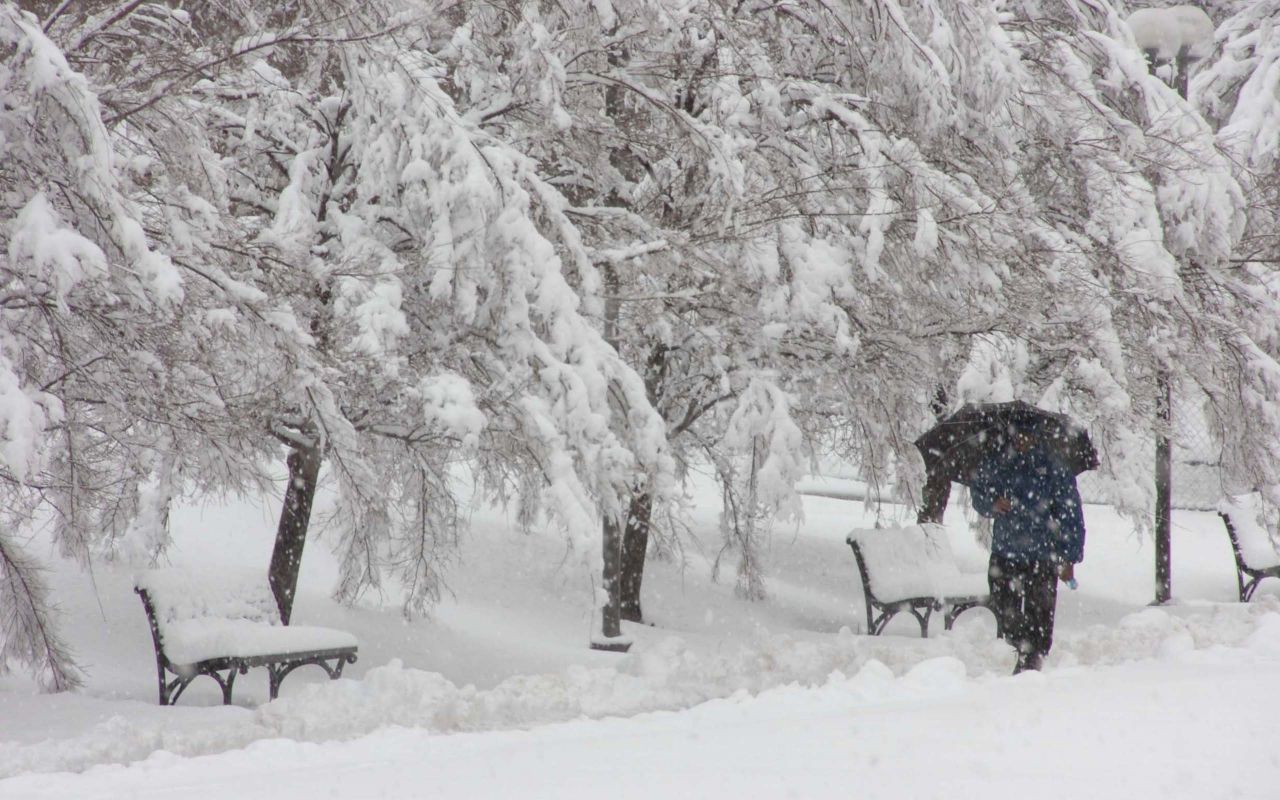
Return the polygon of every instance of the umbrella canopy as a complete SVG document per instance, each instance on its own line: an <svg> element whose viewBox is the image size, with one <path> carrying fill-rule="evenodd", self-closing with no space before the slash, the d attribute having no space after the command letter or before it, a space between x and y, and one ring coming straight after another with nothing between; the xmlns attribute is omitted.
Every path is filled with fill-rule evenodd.
<svg viewBox="0 0 1280 800"><path fill-rule="evenodd" d="M1003 403L967 404L918 438L914 443L922 454L929 474L942 474L956 482L968 484L975 469L989 457L1001 451L1015 432L1029 433L1045 444L1074 475L1096 468L1099 463L1096 451L1086 431L1064 415L1043 410L1021 401Z"/></svg>

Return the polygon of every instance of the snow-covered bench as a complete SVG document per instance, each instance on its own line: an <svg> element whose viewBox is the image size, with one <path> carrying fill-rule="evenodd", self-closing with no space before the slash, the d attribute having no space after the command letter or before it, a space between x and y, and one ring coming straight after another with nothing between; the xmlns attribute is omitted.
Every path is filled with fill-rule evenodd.
<svg viewBox="0 0 1280 800"><path fill-rule="evenodd" d="M1280 557L1273 544L1262 518L1261 498L1256 493L1225 498L1219 505L1219 514L1223 521L1230 539L1237 570L1238 589L1240 602L1248 602L1262 580L1269 577L1280 578Z"/></svg>
<svg viewBox="0 0 1280 800"><path fill-rule="evenodd" d="M944 527L927 523L903 528L853 530L846 538L857 561L865 596L868 634L880 634L893 616L903 611L911 613L919 623L922 637L927 637L931 612L945 608L944 625L948 631L962 612L971 608L987 606L989 591L986 573L963 572L957 567Z"/></svg>
<svg viewBox="0 0 1280 800"><path fill-rule="evenodd" d="M276 699L282 679L299 666L316 663L334 679L340 677L345 664L357 661L357 641L351 633L328 628L281 625L276 604L264 576L222 572L207 574L176 568L149 570L135 576L135 590L140 596L149 621L157 660L160 705L173 705L188 685L200 675L209 675L221 686L224 704L230 704L235 676L259 665L268 668L270 698Z"/></svg>

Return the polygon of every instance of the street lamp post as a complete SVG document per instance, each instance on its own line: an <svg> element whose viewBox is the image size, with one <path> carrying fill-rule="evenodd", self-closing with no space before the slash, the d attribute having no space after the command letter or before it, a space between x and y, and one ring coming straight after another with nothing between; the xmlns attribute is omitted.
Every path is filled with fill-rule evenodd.
<svg viewBox="0 0 1280 800"><path fill-rule="evenodd" d="M1181 5L1168 8L1151 8L1135 11L1127 21L1138 47L1145 53L1152 73L1173 87L1185 101L1188 96L1190 66L1207 55L1213 44L1214 26L1207 14L1197 6ZM1172 469L1170 437L1172 395L1171 376L1163 365L1156 376L1156 409L1157 423L1155 465L1155 605L1167 604L1172 598L1171 553Z"/></svg>

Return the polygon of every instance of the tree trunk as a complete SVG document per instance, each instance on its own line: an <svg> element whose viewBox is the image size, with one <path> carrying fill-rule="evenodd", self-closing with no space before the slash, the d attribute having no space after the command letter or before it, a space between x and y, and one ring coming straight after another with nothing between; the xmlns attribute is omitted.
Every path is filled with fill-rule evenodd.
<svg viewBox="0 0 1280 800"><path fill-rule="evenodd" d="M649 540L653 508L653 498L649 492L640 490L632 495L623 535L621 577L621 611L623 619L634 622L643 622L641 603L641 592ZM660 398L665 382L667 371L669 351L665 344L658 342L653 345L645 365L644 380L648 398L655 408L661 408Z"/></svg>
<svg viewBox="0 0 1280 800"><path fill-rule="evenodd" d="M929 523L942 523L946 508L948 504L952 480L941 470L929 470L922 492L922 500L917 519L918 524Z"/></svg>
<svg viewBox="0 0 1280 800"><path fill-rule="evenodd" d="M607 515L602 523L603 555L603 582L606 595L605 603L601 609L601 630L599 638L592 637L591 649L621 652L626 652L630 646L630 642L622 637L621 631L620 596L621 534L617 520Z"/></svg>
<svg viewBox="0 0 1280 800"><path fill-rule="evenodd" d="M276 601L282 624L289 625L303 550L309 526L310 516L316 491L322 458L318 448L292 448L287 459L289 475L269 571L269 582Z"/></svg>
<svg viewBox="0 0 1280 800"><path fill-rule="evenodd" d="M1156 405L1157 427L1154 473L1155 493L1154 533L1155 537L1155 606L1171 602L1171 507L1172 503L1170 429L1172 397L1171 379L1167 370L1161 367L1157 374L1157 386ZM1189 74L1188 48L1184 46L1179 51L1175 60L1175 71L1171 85L1185 101L1188 96Z"/></svg>
<svg viewBox="0 0 1280 800"><path fill-rule="evenodd" d="M941 469L933 470L926 469L926 482L922 490L922 497L917 519L917 524L932 523L942 523L949 500L952 481ZM945 387L940 385L935 388L935 392L930 407L936 421L941 421L947 413L949 401Z"/></svg>
<svg viewBox="0 0 1280 800"><path fill-rule="evenodd" d="M621 636L621 603L623 534L617 519L606 514L602 527L603 552L603 569L602 580L606 593L606 601L601 610L601 638L590 643L593 649L625 652L631 644ZM606 261L601 267L605 297L603 327L603 339L620 354L624 352L618 336L620 316L620 281L615 264ZM604 91L605 113L617 126L625 111L624 91L619 85L611 84ZM609 154L610 163L624 175L628 174L627 166L634 167L634 156L614 147ZM625 49L616 45L608 50L606 58L609 67L617 69L626 64L628 55ZM605 199L605 205L622 208L627 207L627 201L614 190ZM616 23L605 32L611 36L617 31Z"/></svg>
<svg viewBox="0 0 1280 800"><path fill-rule="evenodd" d="M1169 433L1169 425L1171 413L1171 382L1167 372L1162 370L1157 377L1157 424L1155 476L1156 505L1155 510L1155 605L1167 604L1171 599L1171 456Z"/></svg>
<svg viewBox="0 0 1280 800"><path fill-rule="evenodd" d="M632 496L624 530L621 552L620 597L622 619L633 622L643 622L641 603L641 591L649 538L652 509L652 496L645 491Z"/></svg>

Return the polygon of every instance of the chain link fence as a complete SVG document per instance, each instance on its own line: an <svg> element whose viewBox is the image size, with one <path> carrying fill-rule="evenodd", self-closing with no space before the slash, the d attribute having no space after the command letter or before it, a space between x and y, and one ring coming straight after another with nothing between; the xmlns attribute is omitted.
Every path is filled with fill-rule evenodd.
<svg viewBox="0 0 1280 800"><path fill-rule="evenodd" d="M1171 427L1171 483L1172 507L1176 510L1215 511L1223 497L1229 492L1221 466L1222 448L1214 440L1202 411L1190 399L1175 399ZM1110 504L1112 500L1107 490L1106 479L1099 471L1090 471L1079 475L1079 487L1086 504ZM1154 481L1155 459L1151 452L1151 474Z"/></svg>
<svg viewBox="0 0 1280 800"><path fill-rule="evenodd" d="M1172 422L1171 449L1172 462L1171 479L1171 496L1173 509L1215 511L1226 492L1221 465L1222 449L1210 436L1208 426L1201 413L1182 408L1175 402L1175 413Z"/></svg>

